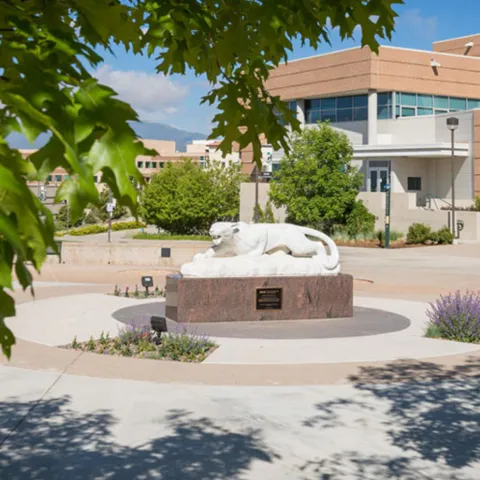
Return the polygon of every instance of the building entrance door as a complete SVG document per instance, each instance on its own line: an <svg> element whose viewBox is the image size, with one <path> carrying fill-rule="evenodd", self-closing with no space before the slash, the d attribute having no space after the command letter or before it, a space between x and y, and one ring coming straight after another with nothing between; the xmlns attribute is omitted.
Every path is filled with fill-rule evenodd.
<svg viewBox="0 0 480 480"><path fill-rule="evenodd" d="M373 192L385 192L388 179L388 161L380 161L376 162L371 161L369 166L368 183L368 191Z"/></svg>

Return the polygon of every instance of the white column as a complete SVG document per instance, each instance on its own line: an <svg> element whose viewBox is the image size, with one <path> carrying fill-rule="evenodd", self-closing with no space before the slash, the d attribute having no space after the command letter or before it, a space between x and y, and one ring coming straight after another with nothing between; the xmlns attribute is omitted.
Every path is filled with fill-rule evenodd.
<svg viewBox="0 0 480 480"><path fill-rule="evenodd" d="M305 101L302 99L298 100L296 100L297 110L297 118L301 124L302 127L304 127L306 118L305 115Z"/></svg>
<svg viewBox="0 0 480 480"><path fill-rule="evenodd" d="M369 90L368 95L368 144L373 145L377 144L377 90Z"/></svg>

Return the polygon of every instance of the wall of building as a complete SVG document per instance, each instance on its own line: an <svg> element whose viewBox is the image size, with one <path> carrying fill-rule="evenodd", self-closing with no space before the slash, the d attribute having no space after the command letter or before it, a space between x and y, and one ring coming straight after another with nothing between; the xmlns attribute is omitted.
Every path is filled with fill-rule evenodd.
<svg viewBox="0 0 480 480"><path fill-rule="evenodd" d="M348 138L353 145L366 144L368 143L368 121L353 121L351 122L340 122L332 123L331 126L336 130L347 135ZM318 126L315 124L306 124L306 128L315 128Z"/></svg>
<svg viewBox="0 0 480 480"><path fill-rule="evenodd" d="M473 129L473 150L472 154L473 158L473 184L474 192L476 196L480 196L480 110L474 110Z"/></svg>
<svg viewBox="0 0 480 480"><path fill-rule="evenodd" d="M406 233L410 225L414 223L425 223L433 228L438 229L449 225L449 218L448 211L439 210L433 211L417 208L417 193L391 193L391 229ZM376 229L384 229L385 207L385 193L361 192L358 197L376 217ZM456 215L458 220L462 220L465 225L464 229L461 233L460 239L466 241L480 241L480 212L457 211ZM240 220L248 223L252 222L255 201L254 184L242 184L241 188L240 209ZM264 208L268 199L269 184L259 184L259 205ZM285 209L273 209L276 220L280 222L285 221Z"/></svg>
<svg viewBox="0 0 480 480"><path fill-rule="evenodd" d="M433 50L437 52L441 52L460 55L468 56L472 57L473 56L480 57L480 37L479 33L474 35L464 36L456 38L446 40L442 41L433 42ZM473 47L470 48L465 45L470 42L473 42Z"/></svg>
<svg viewBox="0 0 480 480"><path fill-rule="evenodd" d="M473 120L473 111L466 111L432 116L404 117L396 119L378 120L377 129L380 139L379 144L406 145L413 145L418 144L431 145L437 143L451 143L451 134L446 125L446 118L453 116L459 119L459 126L455 134L455 141L461 143L468 143L472 142L473 134L472 130Z"/></svg>
<svg viewBox="0 0 480 480"><path fill-rule="evenodd" d="M254 217L255 197L255 183L242 183L240 191L240 221L251 223ZM258 197L260 206L263 210L266 206L268 199L269 183L258 183L259 191ZM285 209L282 208L278 209L272 205L274 216L277 222L285 222Z"/></svg>
<svg viewBox="0 0 480 480"><path fill-rule="evenodd" d="M287 64L282 64L271 73L266 85L271 94L278 95L283 99L288 100L298 99L364 90L369 88L371 68L371 52L368 48L361 49L356 48L304 59L291 61Z"/></svg>
<svg viewBox="0 0 480 480"><path fill-rule="evenodd" d="M480 59L475 57L468 57L402 48L380 46L378 57L372 54L371 61L371 75L368 88L384 91L399 91L454 96L458 96L461 91L461 97L480 98ZM433 69L430 62L433 57L440 65L437 69Z"/></svg>
<svg viewBox="0 0 480 480"><path fill-rule="evenodd" d="M383 91L397 91L456 96L461 92L461 96L480 99L480 58L401 48L382 46L379 50L378 56L366 48L356 48L293 61L281 65L272 72L266 86L269 91L285 100L290 100L368 91L369 89ZM431 61L433 57L441 65L437 68L432 68Z"/></svg>
<svg viewBox="0 0 480 480"><path fill-rule="evenodd" d="M152 149L156 150L159 155L168 155L175 154L176 150L176 141L159 140L147 139L142 139L142 142L146 148Z"/></svg>

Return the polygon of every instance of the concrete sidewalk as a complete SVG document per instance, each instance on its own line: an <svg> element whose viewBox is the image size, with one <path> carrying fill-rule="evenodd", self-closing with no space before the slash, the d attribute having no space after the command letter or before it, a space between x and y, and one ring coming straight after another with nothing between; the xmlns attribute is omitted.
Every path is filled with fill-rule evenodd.
<svg viewBox="0 0 480 480"><path fill-rule="evenodd" d="M23 480L60 480L157 478L164 480L284 479L289 480L429 479L442 480L477 480L480 467L480 453L478 431L480 404L480 378L466 376L466 370L454 379L427 364L411 370L401 366L388 366L364 371L352 384L323 387L269 387L259 388L159 385L135 381L97 379L0 367L0 478ZM404 381L415 374L418 382Z"/></svg>

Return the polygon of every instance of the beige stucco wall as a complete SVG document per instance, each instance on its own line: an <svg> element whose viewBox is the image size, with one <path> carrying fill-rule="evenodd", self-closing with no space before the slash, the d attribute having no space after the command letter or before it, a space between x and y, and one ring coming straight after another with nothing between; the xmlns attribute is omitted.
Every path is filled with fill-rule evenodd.
<svg viewBox="0 0 480 480"><path fill-rule="evenodd" d="M416 208L417 198L416 193L392 193L391 200L391 229L404 233L408 231L409 226L413 223L424 223L436 229L448 225L448 212L442 210L432 211L424 209ZM384 228L385 206L385 193L361 192L358 197L376 217L376 229ZM458 220L464 220L465 227L459 239L467 241L480 241L480 213L458 211L456 215ZM252 222L255 198L254 193L255 184L242 184L240 204L240 220L247 222ZM268 198L269 184L259 184L259 204L264 207ZM285 220L285 209L274 209L275 218L280 222Z"/></svg>
<svg viewBox="0 0 480 480"><path fill-rule="evenodd" d="M170 267L178 267L185 263L190 262L195 254L206 250L211 244L210 242L188 241L152 241L132 240L128 242L117 243L95 242L74 242L66 241L62 242L61 261L66 264L115 265L157 266ZM171 248L171 258L161 258L161 247ZM58 257L51 256L48 261L53 263L58 262Z"/></svg>

